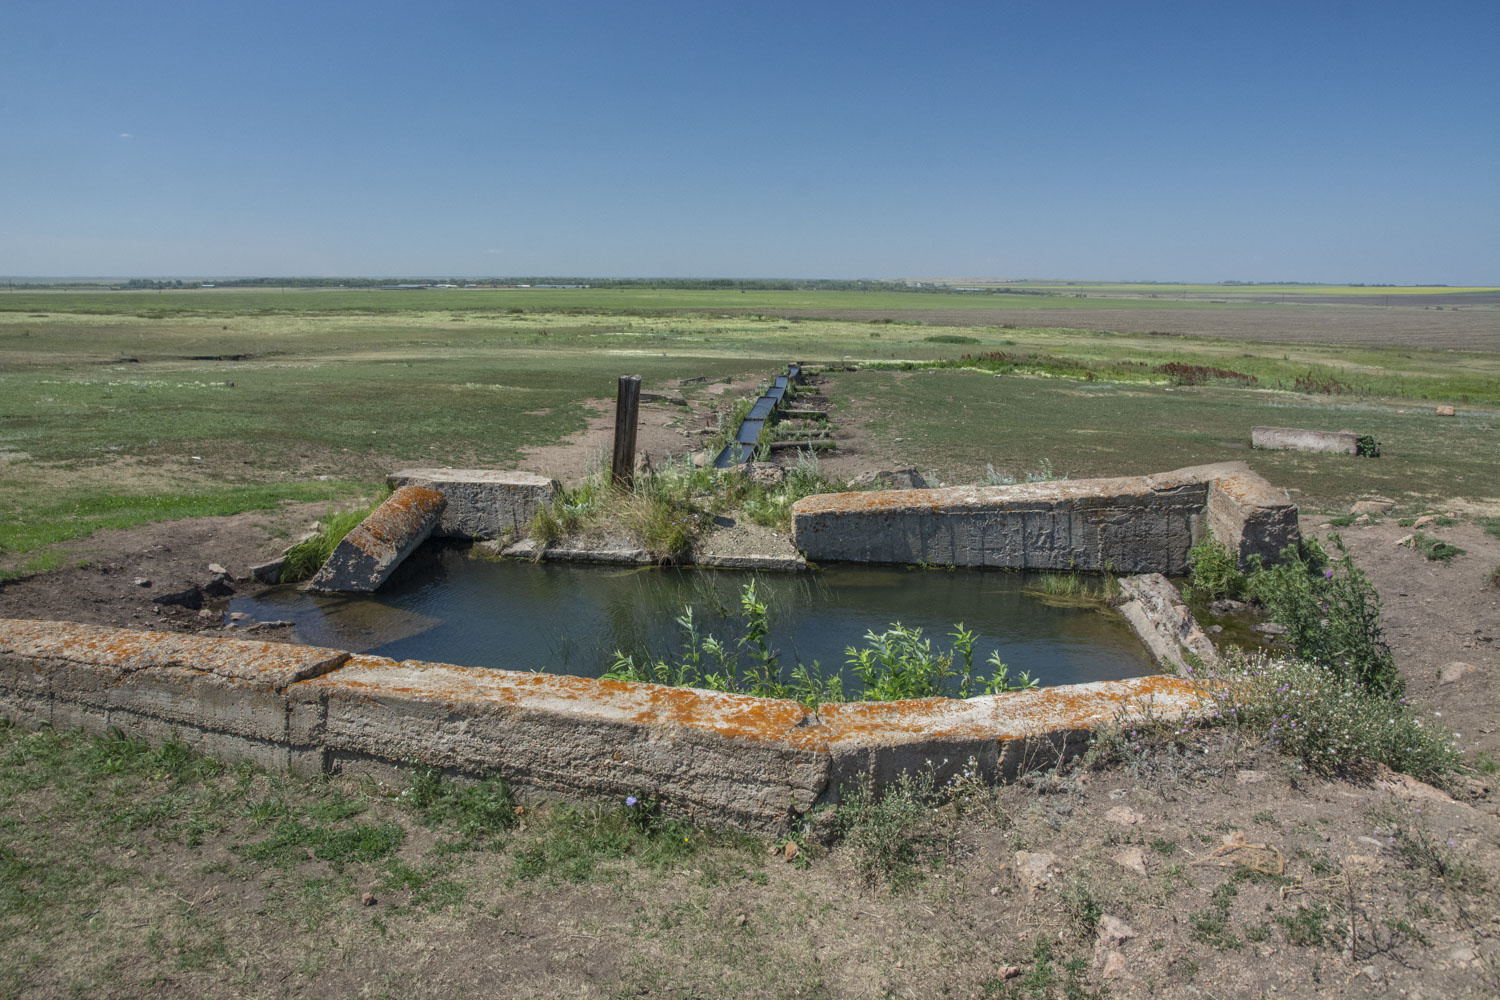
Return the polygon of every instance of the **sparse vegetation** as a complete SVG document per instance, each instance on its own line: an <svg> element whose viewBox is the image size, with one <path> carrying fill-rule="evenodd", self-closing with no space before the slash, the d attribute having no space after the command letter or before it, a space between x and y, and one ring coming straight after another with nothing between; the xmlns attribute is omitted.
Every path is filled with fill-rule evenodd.
<svg viewBox="0 0 1500 1000"><path fill-rule="evenodd" d="M1441 784L1462 767L1462 754L1449 733L1421 719L1400 699L1322 665L1298 659L1272 659L1262 655L1242 654L1229 657L1223 669L1201 676L1203 693L1216 707L1208 726L1227 725L1255 734L1310 769L1323 773L1334 773L1367 762L1380 763L1425 781Z"/></svg>
<svg viewBox="0 0 1500 1000"><path fill-rule="evenodd" d="M952 846L950 829L935 813L942 800L931 767L914 772L905 771L888 787L877 791L865 776L843 790L833 824L842 843L853 855L856 871L867 885L885 884L894 889L907 888L947 857Z"/></svg>
<svg viewBox="0 0 1500 1000"><path fill-rule="evenodd" d="M1423 554L1428 561L1435 561L1447 563L1457 556L1464 554L1466 550L1442 540L1425 534L1421 532L1415 532L1408 543L1409 547Z"/></svg>
<svg viewBox="0 0 1500 1000"><path fill-rule="evenodd" d="M376 503L340 512L331 512L320 519L317 531L310 537L294 544L287 552L280 573L280 583L302 582L316 574L347 534L356 527L380 504Z"/></svg>

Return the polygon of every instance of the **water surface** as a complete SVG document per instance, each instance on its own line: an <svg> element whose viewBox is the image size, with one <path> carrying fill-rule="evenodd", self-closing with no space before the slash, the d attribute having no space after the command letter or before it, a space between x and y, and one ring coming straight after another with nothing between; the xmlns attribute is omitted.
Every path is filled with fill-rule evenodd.
<svg viewBox="0 0 1500 1000"><path fill-rule="evenodd" d="M844 667L847 646L861 644L867 630L883 631L892 622L922 628L938 648L948 649L955 622L977 632L976 669L997 649L1014 674L1027 670L1044 685L1115 679L1155 672L1155 664L1119 615L1090 608L1052 607L1021 591L1036 580L1028 574L975 570L929 570L894 567L832 566L806 574L758 574L746 571L634 568L492 559L472 549L428 544L408 559L381 591L372 595L321 595L280 586L255 597L234 598L228 608L259 620L292 619L298 641L358 652L467 665L597 676L607 670L616 649L640 656L676 653L682 636L675 619L691 604L700 630L731 644L744 633L738 597L750 580L769 607L773 643L785 668L818 660L827 673ZM845 676L846 692L858 692L857 678Z"/></svg>

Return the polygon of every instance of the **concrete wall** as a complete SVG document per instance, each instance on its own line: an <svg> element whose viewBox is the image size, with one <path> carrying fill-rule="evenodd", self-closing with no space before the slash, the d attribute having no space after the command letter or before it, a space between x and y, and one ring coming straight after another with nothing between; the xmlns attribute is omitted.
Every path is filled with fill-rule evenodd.
<svg viewBox="0 0 1500 1000"><path fill-rule="evenodd" d="M1162 715L1182 714L1197 705L1188 685L1171 677L1147 677L977 698L829 705L812 714L793 702L651 685L394 660L311 647L114 629L61 622L0 620L0 714L29 727L48 725L100 733L114 728L155 741L176 737L209 754L308 773L363 773L398 782L413 763L474 776L498 774L525 788L585 796L657 795L698 820L780 831L817 804L836 800L840 786L861 773L880 783L931 760L945 777L974 756L988 776L1005 776L1075 749L1090 729L1150 700Z"/></svg>
<svg viewBox="0 0 1500 1000"><path fill-rule="evenodd" d="M1241 463L1223 463L1150 476L976 487L832 494L805 498L793 505L794 542L811 560L973 566L1006 568L1182 574L1188 571L1188 551L1207 530L1243 558L1254 552L1274 553L1297 538L1296 511L1289 498Z"/></svg>
<svg viewBox="0 0 1500 1000"><path fill-rule="evenodd" d="M529 472L438 468L407 468L392 473L386 480L391 487L416 486L439 491L446 501L436 533L441 537L493 540L506 536L521 537L538 507L550 505L562 489L555 480Z"/></svg>

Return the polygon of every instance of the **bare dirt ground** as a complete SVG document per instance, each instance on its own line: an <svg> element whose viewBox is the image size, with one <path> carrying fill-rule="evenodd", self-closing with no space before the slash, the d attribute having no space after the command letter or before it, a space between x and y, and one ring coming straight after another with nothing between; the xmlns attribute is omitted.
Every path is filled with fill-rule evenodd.
<svg viewBox="0 0 1500 1000"><path fill-rule="evenodd" d="M1327 306L1202 309L1108 308L1004 308L883 310L879 309L777 310L770 314L792 317L845 319L861 322L914 320L940 326L1011 325L1021 328L1049 327L1120 332L1176 334L1259 342L1402 347L1407 346L1457 350L1494 350L1500 346L1500 312L1486 305L1455 309L1331 305ZM732 315L736 309L690 310ZM743 313L768 314L768 310L738 310Z"/></svg>
<svg viewBox="0 0 1500 1000"><path fill-rule="evenodd" d="M108 821L52 822L56 849L107 865L111 875L49 934L8 937L18 976L0 996L214 996L861 997L1398 997L1413 1000L1497 995L1500 920L1491 901L1500 879L1500 812L1493 790L1460 801L1389 773L1313 778L1270 750L1217 734L1181 747L1149 749L1096 769L1040 776L945 807L913 863L921 875L903 887L866 879L861 846L808 847L805 868L765 854L766 843L713 848L671 865L649 865L617 845L576 878L544 812L485 851L442 856L433 833L375 795L360 820L405 824L407 839L393 860L332 866L309 851L281 867L252 865L245 852L268 836L234 807L228 775L208 833L192 837ZM1469 522L1425 530L1468 551L1445 565L1394 543L1411 530L1386 520L1339 531L1383 598L1386 631L1417 708L1458 733L1470 756L1500 757L1500 594L1485 578L1500 562L1500 541ZM326 506L302 503L275 513L180 521L100 534L76 543L69 567L0 586L0 615L191 631L216 628L221 619L151 599L205 584L219 562L243 589L249 566L276 556ZM648 403L640 447L677 453L720 404L753 390L754 384L693 389L690 407ZM608 441L608 412L564 449L533 451L526 464L573 480ZM41 782L15 802L15 824L55 814L66 795ZM301 795L262 775L244 796ZM846 452L839 474L880 467ZM139 795L181 795L156 781ZM1303 531L1326 537L1321 518L1308 518ZM534 859L557 856L538 875Z"/></svg>

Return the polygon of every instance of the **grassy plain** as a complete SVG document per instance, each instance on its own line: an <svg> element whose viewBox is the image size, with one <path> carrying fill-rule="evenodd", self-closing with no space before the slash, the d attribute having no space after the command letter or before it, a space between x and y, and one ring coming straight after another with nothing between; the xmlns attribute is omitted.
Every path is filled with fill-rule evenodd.
<svg viewBox="0 0 1500 1000"><path fill-rule="evenodd" d="M869 463L910 462L955 482L997 468L1032 467L1043 457L1071 476L1149 471L1239 457L1315 504L1331 504L1368 491L1493 503L1500 494L1500 463L1491 444L1500 400L1500 350L1435 350L1408 343L1333 346L1067 328L1048 323L1050 297L1006 296L1006 305L1031 310L1032 324L929 325L923 318L998 298L914 293L621 290L253 290L153 292L17 292L0 296L0 570L47 566L48 545L102 526L263 507L279 494L293 500L360 495L397 463L516 466L527 447L558 442L587 425L587 401L609 396L617 373L639 372L650 387L684 376L766 371L786 359L896 365L1002 352L1013 370L1004 376L976 371L839 373L831 391L842 418L867 424L877 449ZM1358 428L1383 440L1379 461L1250 453L1242 447L1254 423ZM1257 380L1181 387L1153 368L1169 362L1220 367ZM775 315L775 310L846 312L853 301L897 315L872 321ZM1188 329L1238 307L1183 303L1176 313ZM1435 402L1459 404L1458 418L1432 417ZM1370 314L1425 316L1425 310L1379 309ZM1298 316L1325 315L1311 305Z"/></svg>

